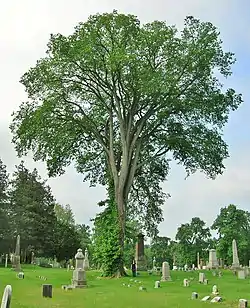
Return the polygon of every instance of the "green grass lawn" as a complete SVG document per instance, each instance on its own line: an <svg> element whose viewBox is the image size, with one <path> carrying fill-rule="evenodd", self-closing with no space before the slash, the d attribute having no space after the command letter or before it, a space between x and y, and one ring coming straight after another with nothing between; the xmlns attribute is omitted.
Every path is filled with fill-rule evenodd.
<svg viewBox="0 0 250 308"><path fill-rule="evenodd" d="M209 281L209 285L199 285L198 280L198 272L191 273L177 272L172 272L171 274L173 281L161 283L161 289L154 289L154 281L159 280L159 276L149 276L146 272L135 278L143 283L130 282L131 277L119 279L111 279L97 278L100 273L93 271L87 272L87 278L88 288L84 289L75 289L71 291L66 291L61 289L62 285L71 283L72 271L68 272L64 269L48 269L29 267L24 267L25 279L23 280L16 279L16 273L9 269L0 268L0 285L1 297L5 286L11 283L13 292L11 304L11 308L22 307L42 307L46 308L59 307L65 307L104 308L108 307L129 308L136 308L140 307L147 308L180 307L210 307L214 305L218 305L222 307L238 307L238 299L243 298L250 299L250 279L238 280L231 272L227 271L223 272L223 277L213 277L211 272L205 272L206 276ZM219 303L201 302L200 300L203 296L210 295L214 283L218 286L223 302ZM53 284L53 299L43 298L41 286L44 283ZM189 287L183 287L183 279L194 277L194 279ZM195 291L199 294L199 300L191 300L191 293ZM44 282L36 276L46 276L48 281ZM139 291L139 285L145 286L147 291ZM131 284L131 288L122 285L125 284Z"/></svg>

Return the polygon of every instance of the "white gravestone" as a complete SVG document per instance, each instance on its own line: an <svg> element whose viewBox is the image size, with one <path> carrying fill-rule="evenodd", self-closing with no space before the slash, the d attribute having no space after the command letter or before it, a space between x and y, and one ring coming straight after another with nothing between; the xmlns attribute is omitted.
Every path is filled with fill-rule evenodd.
<svg viewBox="0 0 250 308"><path fill-rule="evenodd" d="M240 299L239 302L238 308L247 308L248 306L248 301L245 299Z"/></svg>
<svg viewBox="0 0 250 308"><path fill-rule="evenodd" d="M5 268L9 267L8 266L8 254L6 254L5 257Z"/></svg>
<svg viewBox="0 0 250 308"><path fill-rule="evenodd" d="M203 273L199 273L199 283L204 283L205 278L205 274Z"/></svg>
<svg viewBox="0 0 250 308"><path fill-rule="evenodd" d="M160 281L155 281L155 287L153 288L160 288Z"/></svg>
<svg viewBox="0 0 250 308"><path fill-rule="evenodd" d="M214 295L218 295L219 294L217 285L214 285L212 288L212 294Z"/></svg>
<svg viewBox="0 0 250 308"><path fill-rule="evenodd" d="M183 281L183 285L184 287L188 287L189 285L189 280L188 279L184 279Z"/></svg>
<svg viewBox="0 0 250 308"><path fill-rule="evenodd" d="M218 296L214 297L211 301L211 303L220 302L222 301L222 298Z"/></svg>
<svg viewBox="0 0 250 308"><path fill-rule="evenodd" d="M12 293L12 289L11 285L7 285L5 288L3 295L1 304L1 308L10 308L11 299Z"/></svg>
<svg viewBox="0 0 250 308"><path fill-rule="evenodd" d="M167 262L163 262L162 265L162 274L161 281L171 281L170 270L169 263Z"/></svg>

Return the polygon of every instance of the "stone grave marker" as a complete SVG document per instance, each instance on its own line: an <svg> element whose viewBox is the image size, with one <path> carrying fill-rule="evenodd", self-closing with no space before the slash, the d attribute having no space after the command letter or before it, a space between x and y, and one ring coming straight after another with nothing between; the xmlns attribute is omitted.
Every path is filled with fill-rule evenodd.
<svg viewBox="0 0 250 308"><path fill-rule="evenodd" d="M48 298L52 298L52 285L50 284L43 284L42 287L42 296Z"/></svg>
<svg viewBox="0 0 250 308"><path fill-rule="evenodd" d="M236 241L237 240L233 239L232 244L233 260L232 268L235 268L236 269L240 267L239 259L238 257L238 253Z"/></svg>
<svg viewBox="0 0 250 308"><path fill-rule="evenodd" d="M206 296L202 298L201 301L208 301L210 298L210 296Z"/></svg>
<svg viewBox="0 0 250 308"><path fill-rule="evenodd" d="M139 289L139 291L146 291L146 288L144 286L140 286Z"/></svg>
<svg viewBox="0 0 250 308"><path fill-rule="evenodd" d="M203 281L204 285L208 285L208 279L204 279L204 283Z"/></svg>
<svg viewBox="0 0 250 308"><path fill-rule="evenodd" d="M217 285L213 285L212 290L212 294L214 295L218 295L219 293Z"/></svg>
<svg viewBox="0 0 250 308"><path fill-rule="evenodd" d="M239 270L238 273L238 279L245 279L246 278L246 274L245 270Z"/></svg>
<svg viewBox="0 0 250 308"><path fill-rule="evenodd" d="M163 262L162 265L162 274L161 281L171 281L170 270L169 263L167 262Z"/></svg>
<svg viewBox="0 0 250 308"><path fill-rule="evenodd" d="M4 291L1 304L1 308L10 308L11 300L12 293L12 289L11 285L7 285L4 290Z"/></svg>
<svg viewBox="0 0 250 308"><path fill-rule="evenodd" d="M24 273L23 272L19 272L17 275L18 278L20 279L24 279Z"/></svg>
<svg viewBox="0 0 250 308"><path fill-rule="evenodd" d="M160 288L160 281L155 281L155 285L154 288Z"/></svg>
<svg viewBox="0 0 250 308"><path fill-rule="evenodd" d="M239 299L239 303L238 308L247 308L248 306L248 301L245 299Z"/></svg>
<svg viewBox="0 0 250 308"><path fill-rule="evenodd" d="M183 285L184 287L188 287L189 285L189 280L188 279L184 279L183 281Z"/></svg>
<svg viewBox="0 0 250 308"><path fill-rule="evenodd" d="M8 254L6 254L5 257L5 268L9 267L8 266Z"/></svg>
<svg viewBox="0 0 250 308"><path fill-rule="evenodd" d="M75 256L76 262L75 271L74 269L73 275L72 284L74 287L75 288L83 288L87 286L86 277L86 273L84 269L84 256L82 252L82 249L78 249L78 250Z"/></svg>
<svg viewBox="0 0 250 308"><path fill-rule="evenodd" d="M198 297L198 293L196 292L192 292L191 299L197 299Z"/></svg>
<svg viewBox="0 0 250 308"><path fill-rule="evenodd" d="M199 274L199 283L204 283L205 278L205 274L201 272Z"/></svg>
<svg viewBox="0 0 250 308"><path fill-rule="evenodd" d="M211 301L211 303L220 302L222 301L222 298L218 296L214 297Z"/></svg>

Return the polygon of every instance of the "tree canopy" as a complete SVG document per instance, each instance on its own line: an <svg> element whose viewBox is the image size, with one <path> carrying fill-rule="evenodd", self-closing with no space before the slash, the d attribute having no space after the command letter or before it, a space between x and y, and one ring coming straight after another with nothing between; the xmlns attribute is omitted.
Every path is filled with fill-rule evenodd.
<svg viewBox="0 0 250 308"><path fill-rule="evenodd" d="M134 15L125 15L114 12L89 16L87 21L78 25L72 35L66 36L59 34L52 35L48 44L47 56L39 60L21 79L29 98L14 115L11 127L14 136L13 141L19 156L32 149L34 159L46 161L50 177L63 173L66 166L74 162L77 170L85 175L85 179L90 181L93 185L97 183L108 185L107 172L113 181L120 231L120 246L124 242L126 217L135 215L141 218L149 232L154 232L157 225L162 219L161 207L166 197L160 185L167 177L169 170L169 160L170 156L185 167L188 174L201 170L212 179L224 170L223 160L228 157L228 148L222 137L222 129L228 119L229 111L237 109L241 102L241 95L236 94L233 89L225 89L217 76L227 77L231 75L231 66L235 61L233 53L223 51L218 29L209 22L202 22L190 16L185 19L184 28L180 33L175 27L160 21L143 24Z"/></svg>

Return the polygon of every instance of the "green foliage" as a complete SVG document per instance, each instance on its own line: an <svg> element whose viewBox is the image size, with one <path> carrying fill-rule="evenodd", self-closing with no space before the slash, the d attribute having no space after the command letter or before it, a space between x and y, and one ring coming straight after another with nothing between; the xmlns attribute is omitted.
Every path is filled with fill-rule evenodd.
<svg viewBox="0 0 250 308"><path fill-rule="evenodd" d="M224 52L218 30L210 22L202 22L190 16L185 19L183 30L179 34L176 27L169 26L164 22L156 21L142 25L135 16L120 14L115 12L92 16L85 22L78 25L72 35L66 36L59 34L52 35L48 45L47 56L36 63L21 79L29 98L14 115L11 127L14 136L13 141L19 156L32 149L35 160L46 161L50 177L62 173L73 160L78 171L84 174L91 184L101 183L107 185L105 175L108 170L114 182L116 203L121 229L125 229L125 217L129 217L133 214L140 218L148 232L155 235L157 225L162 219L161 207L166 197L160 185L167 178L169 169L169 155L184 166L188 174L200 170L212 178L222 173L224 167L223 160L229 156L227 146L222 137L222 129L228 119L229 112L238 108L243 99L232 89L224 89L217 76L227 77L231 75L231 65L236 61L232 52Z"/></svg>
<svg viewBox="0 0 250 308"><path fill-rule="evenodd" d="M93 245L93 260L97 267L101 267L104 276L115 276L119 273L122 255L119 235L119 226L117 222L117 211L114 202L114 191L111 184L108 191L109 200L108 198L105 202L100 202L99 205L102 206L106 205L105 209L95 217L94 222Z"/></svg>
<svg viewBox="0 0 250 308"><path fill-rule="evenodd" d="M240 261L243 264L248 265L248 261L250 258L250 212L240 209L235 205L231 204L228 206L220 209L220 213L215 220L211 228L214 230L216 230L219 236L217 248L218 253L220 257L226 260L228 264L232 264L232 240L235 239L237 243L238 252Z"/></svg>
<svg viewBox="0 0 250 308"><path fill-rule="evenodd" d="M58 221L60 221L66 224L74 225L75 223L74 215L71 208L68 204L64 206L58 203L56 203L54 207L55 214Z"/></svg>
<svg viewBox="0 0 250 308"><path fill-rule="evenodd" d="M11 235L14 240L18 234L21 236L22 248L26 252L34 250L38 253L42 253L49 257L52 252L54 228L56 220L54 213L54 198L51 193L50 187L46 185L46 182L41 180L36 169L31 172L25 167L22 161L19 166L16 166L16 170L13 174L13 177L11 181L10 194L9 219L11 227Z"/></svg>
<svg viewBox="0 0 250 308"><path fill-rule="evenodd" d="M171 265L173 262L173 257L171 253L170 246L170 238L166 237L157 236L153 238L151 244L151 250L152 256L156 258L156 264L157 266L161 266L162 262L168 261Z"/></svg>
<svg viewBox="0 0 250 308"><path fill-rule="evenodd" d="M183 263L192 264L197 264L197 253L199 252L201 258L207 258L207 251L210 246L211 240L211 236L210 229L205 226L205 222L198 217L193 217L190 223L183 224L178 228L176 236L176 240L178 241L178 246L177 251L178 251Z"/></svg>
<svg viewBox="0 0 250 308"><path fill-rule="evenodd" d="M57 220L55 227L54 238L54 251L53 249L54 254L57 258L58 262L70 259L71 258L76 254L77 250L77 249L81 247L81 241L79 235L75 226L71 224L66 223L60 220Z"/></svg>
<svg viewBox="0 0 250 308"><path fill-rule="evenodd" d="M7 193L8 185L8 175L6 170L6 166L3 163L1 159L0 160L0 253L7 251L7 238L9 233L8 212L8 197Z"/></svg>

